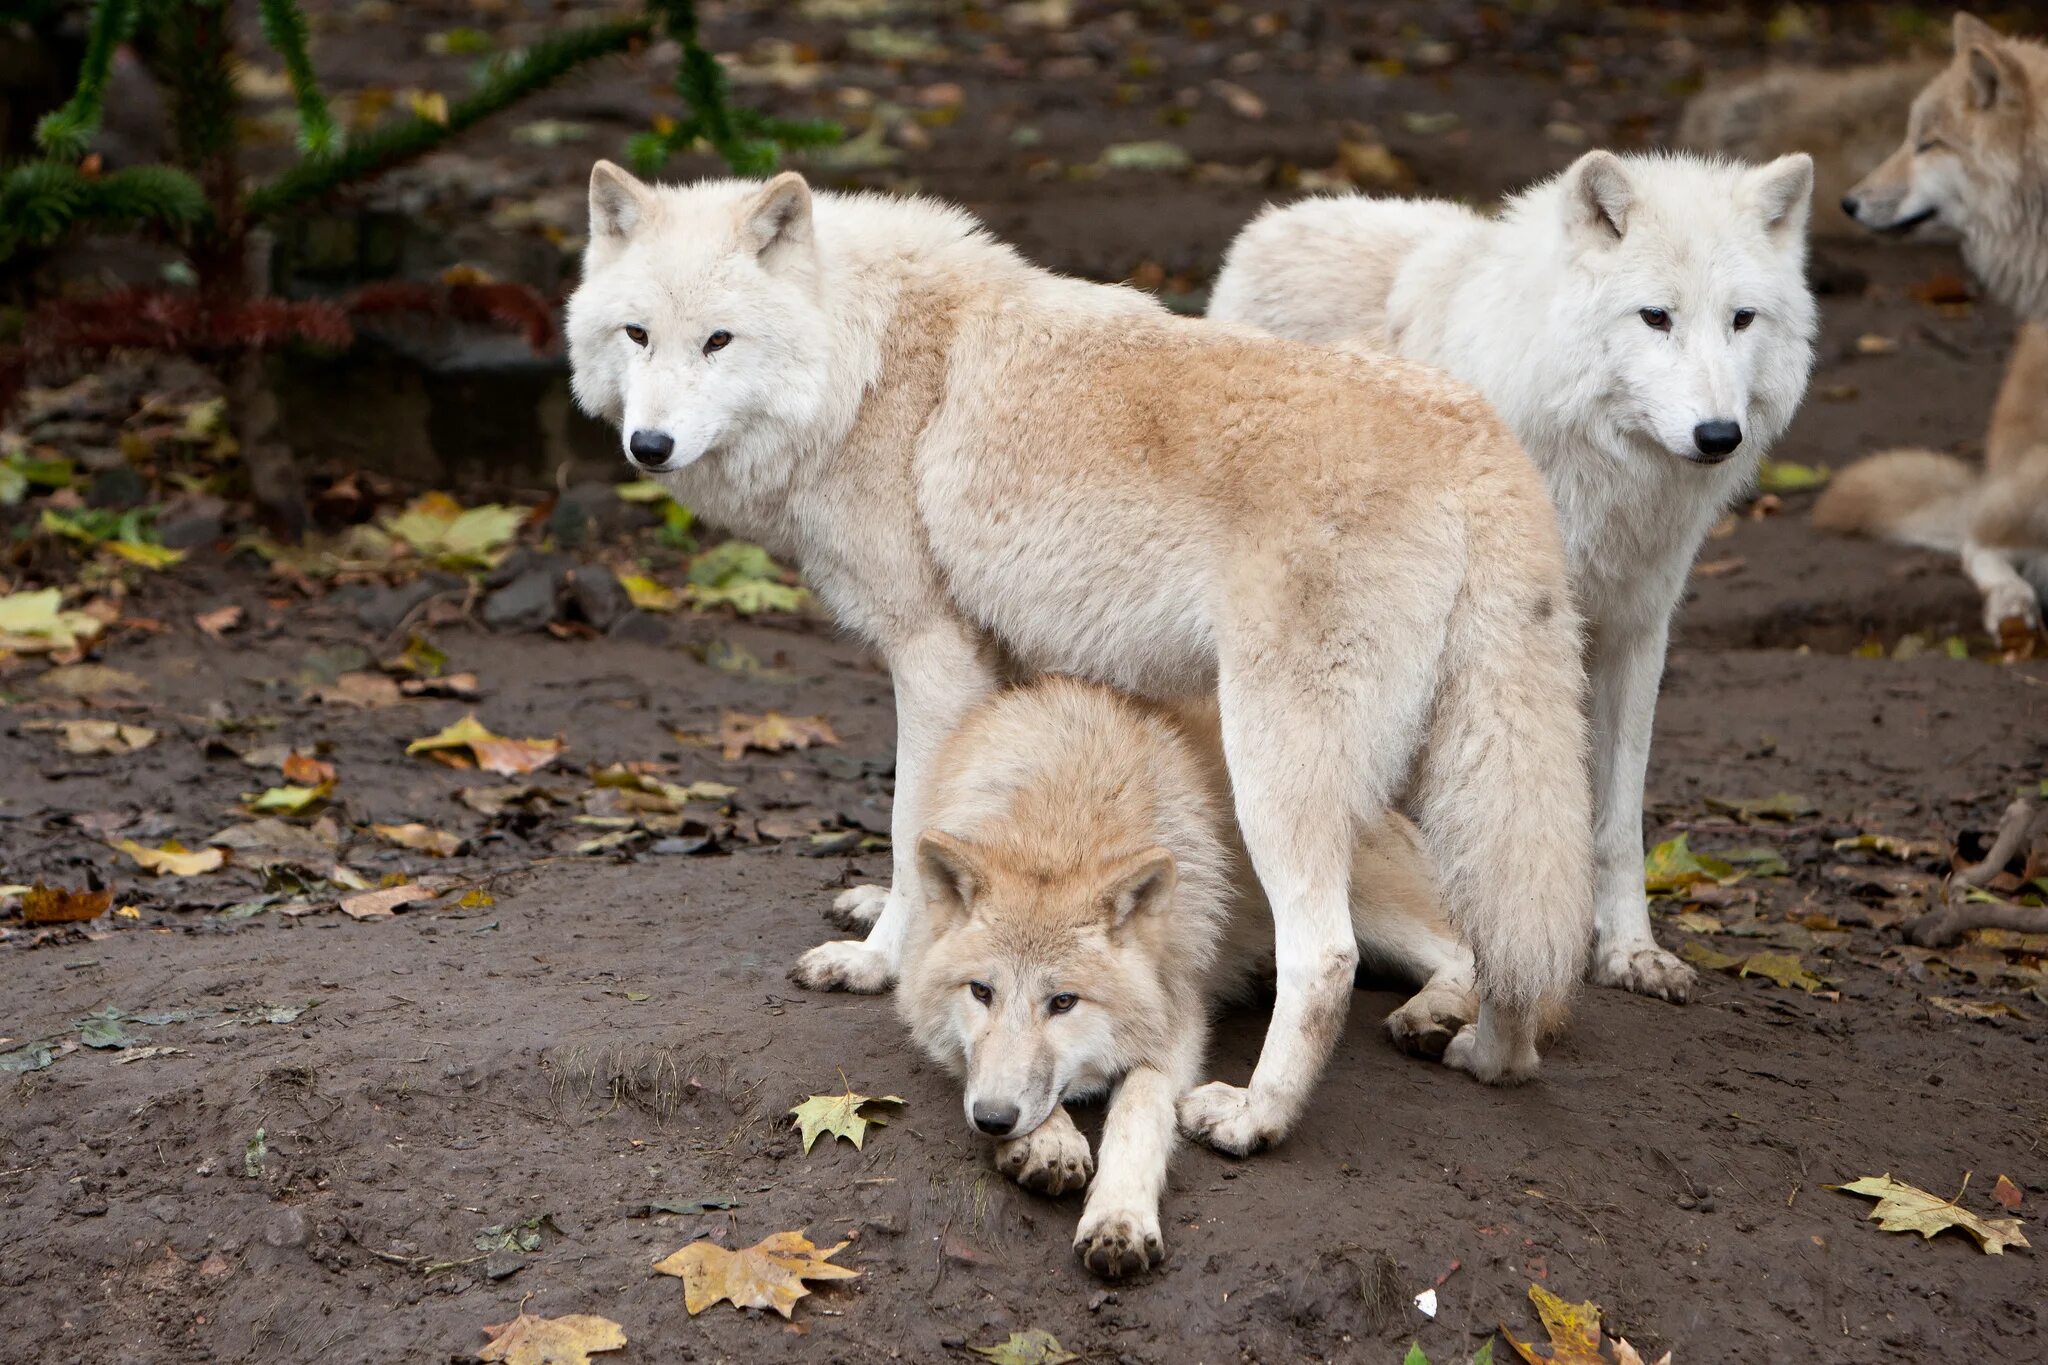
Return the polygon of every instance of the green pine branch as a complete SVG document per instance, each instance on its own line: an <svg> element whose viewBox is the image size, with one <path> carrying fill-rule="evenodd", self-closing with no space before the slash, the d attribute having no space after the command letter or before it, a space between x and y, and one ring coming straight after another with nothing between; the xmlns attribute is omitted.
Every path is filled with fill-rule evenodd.
<svg viewBox="0 0 2048 1365"><path fill-rule="evenodd" d="M184 172L170 166L141 166L92 177L55 160L21 164L0 174L0 261L22 247L51 244L81 222L116 229L147 225L178 232L206 223L211 212L199 183Z"/></svg>
<svg viewBox="0 0 2048 1365"><path fill-rule="evenodd" d="M478 90L450 106L446 123L419 116L354 138L327 156L305 159L250 193L244 207L251 220L263 219L326 194L350 182L373 176L424 154L482 120L561 78L580 64L623 49L650 34L650 21L639 19L589 24L492 62Z"/></svg>
<svg viewBox="0 0 2048 1365"><path fill-rule="evenodd" d="M825 120L787 120L732 106L729 80L722 64L700 42L694 0L648 0L649 12L659 15L664 31L678 42L682 50L674 85L688 113L667 127L637 135L628 141L627 157L642 174L656 174L671 156L703 141L737 174L763 176L777 168L782 151L834 145L844 133L838 124Z"/></svg>
<svg viewBox="0 0 2048 1365"><path fill-rule="evenodd" d="M337 140L335 123L310 61L308 25L297 0L260 0L260 18L263 35L283 59L300 121L298 143L302 153L315 158L334 150Z"/></svg>
<svg viewBox="0 0 2048 1365"><path fill-rule="evenodd" d="M34 133L39 146L54 159L76 159L82 157L100 124L106 84L115 51L133 32L138 10L137 0L98 0L91 16L86 50L81 64L79 82L69 102L41 118Z"/></svg>

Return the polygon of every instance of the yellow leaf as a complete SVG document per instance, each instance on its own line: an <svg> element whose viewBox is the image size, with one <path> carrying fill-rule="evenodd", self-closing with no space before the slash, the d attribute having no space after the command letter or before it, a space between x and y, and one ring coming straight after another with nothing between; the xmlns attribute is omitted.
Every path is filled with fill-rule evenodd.
<svg viewBox="0 0 2048 1365"><path fill-rule="evenodd" d="M22 895L22 911L24 922L31 925L80 922L93 919L106 912L114 898L112 889L72 891L49 887L38 882L34 887L19 889Z"/></svg>
<svg viewBox="0 0 2048 1365"><path fill-rule="evenodd" d="M168 841L154 850L131 839L124 839L110 845L128 856L144 869L156 875L194 876L214 871L225 865L226 855L219 847L208 847L197 852L189 851L175 841Z"/></svg>
<svg viewBox="0 0 2048 1365"><path fill-rule="evenodd" d="M509 739L493 734L471 713L435 735L413 741L405 750L409 754L432 753L467 749L482 769L503 775L520 775L535 771L552 763L566 747L560 739Z"/></svg>
<svg viewBox="0 0 2048 1365"><path fill-rule="evenodd" d="M2026 1022L2028 1017L2013 1006L2003 1001L1977 1001L1941 996L1928 996L1928 1003L1945 1012L1969 1019L1986 1020L2001 1017L2007 1017Z"/></svg>
<svg viewBox="0 0 2048 1365"><path fill-rule="evenodd" d="M1698 884L1726 884L1739 878L1741 874L1732 864L1709 855L1695 853L1690 849L1687 835L1681 834L1652 848L1645 858L1645 887L1649 895L1673 894Z"/></svg>
<svg viewBox="0 0 2048 1365"><path fill-rule="evenodd" d="M1834 840L1833 849L1840 851L1866 851L1877 852L1900 861L1915 861L1922 858L1944 856L1948 851L1946 845L1935 841L1917 841L1881 833L1863 833L1852 837Z"/></svg>
<svg viewBox="0 0 2048 1365"><path fill-rule="evenodd" d="M62 589L51 589L0 595L0 649L23 654L69 651L80 642L98 636L104 624L86 612L61 610Z"/></svg>
<svg viewBox="0 0 2048 1365"><path fill-rule="evenodd" d="M1035 1328L1022 1332L1012 1332L1005 1341L993 1346L971 1346L967 1349L997 1365L1065 1365L1082 1359L1079 1355L1065 1350L1055 1336L1046 1330Z"/></svg>
<svg viewBox="0 0 2048 1365"><path fill-rule="evenodd" d="M861 1110L872 1105L902 1106L907 1102L897 1096L872 1097L855 1093L849 1088L845 1093L837 1096L814 1095L789 1111L802 1133L804 1153L808 1154L818 1136L825 1133L850 1140L857 1149L862 1147L866 1128L871 1124L882 1127L888 1121L881 1116L864 1114Z"/></svg>
<svg viewBox="0 0 2048 1365"><path fill-rule="evenodd" d="M464 841L457 835L415 821L401 825L373 824L371 829L381 837L398 846L442 857L453 857L460 851Z"/></svg>
<svg viewBox="0 0 2048 1365"><path fill-rule="evenodd" d="M1532 1284L1527 1292L1549 1337L1550 1355L1538 1355L1532 1346L1516 1339L1503 1324L1502 1330L1511 1346L1524 1361L1539 1365L1608 1365L1601 1350L1600 1309L1593 1302L1569 1303L1539 1285Z"/></svg>
<svg viewBox="0 0 2048 1365"><path fill-rule="evenodd" d="M105 720L32 721L23 725L23 730L52 731L59 734L58 746L66 753L85 756L124 756L148 747L157 740L157 732L146 727Z"/></svg>
<svg viewBox="0 0 2048 1365"><path fill-rule="evenodd" d="M1922 1189L1897 1181L1888 1175L1869 1177L1829 1188L1878 1199L1869 1217L1887 1231L1920 1232L1926 1239L1953 1228L1974 1238L1986 1254L2001 1254L2009 1246L2030 1247L2016 1218L1985 1218Z"/></svg>
<svg viewBox="0 0 2048 1365"><path fill-rule="evenodd" d="M449 108L446 96L438 92L415 91L409 94L409 105L416 116L427 121L445 126L449 119Z"/></svg>
<svg viewBox="0 0 2048 1365"><path fill-rule="evenodd" d="M122 558L152 570L159 570L178 564L186 557L183 550L133 541L115 539L104 542L104 548L109 549Z"/></svg>
<svg viewBox="0 0 2048 1365"><path fill-rule="evenodd" d="M729 711L722 714L719 736L723 757L729 761L737 759L749 748L767 752L804 749L814 743L837 746L840 741L823 715L789 717L773 711L760 715Z"/></svg>
<svg viewBox="0 0 2048 1365"><path fill-rule="evenodd" d="M303 813L324 801L330 796L335 784L330 780L313 786L293 785L274 786L258 794L244 794L243 800L246 808L253 813L295 815Z"/></svg>
<svg viewBox="0 0 2048 1365"><path fill-rule="evenodd" d="M1805 968L1795 954L1760 952L1750 955L1744 962L1737 974L1742 976L1761 975L1787 988L1796 987L1810 993L1821 990L1828 984L1825 979Z"/></svg>
<svg viewBox="0 0 2048 1365"><path fill-rule="evenodd" d="M683 593L679 590L642 575L622 574L617 579L636 608L652 612L671 612L679 609L683 601Z"/></svg>
<svg viewBox="0 0 2048 1365"><path fill-rule="evenodd" d="M571 1315L549 1319L521 1313L511 1322L482 1328L492 1341L477 1353L478 1360L506 1365L589 1365L590 1354L622 1349L628 1342L620 1323L593 1315Z"/></svg>
<svg viewBox="0 0 2048 1365"><path fill-rule="evenodd" d="M855 1279L861 1272L829 1263L829 1258L849 1243L843 1241L821 1250L799 1231L776 1234L751 1247L734 1252L706 1240L692 1243L654 1265L654 1271L683 1279L686 1310L693 1316L723 1300L739 1308L770 1308L790 1319L796 1301L810 1292L802 1281Z"/></svg>

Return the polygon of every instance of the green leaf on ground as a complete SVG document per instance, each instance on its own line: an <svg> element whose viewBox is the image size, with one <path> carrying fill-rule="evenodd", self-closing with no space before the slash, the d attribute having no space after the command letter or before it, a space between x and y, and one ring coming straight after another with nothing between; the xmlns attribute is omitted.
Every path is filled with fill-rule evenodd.
<svg viewBox="0 0 2048 1365"><path fill-rule="evenodd" d="M1714 856L1696 853L1690 848L1687 835L1681 834L1672 839L1661 843L1651 849L1645 860L1645 888L1650 896L1673 895L1699 884L1726 884L1741 875L1732 864Z"/></svg>
<svg viewBox="0 0 2048 1365"><path fill-rule="evenodd" d="M1825 485L1832 475L1828 466L1809 466L1792 462L1767 459L1761 462L1759 473L1759 486L1764 492L1779 493L1807 491Z"/></svg>

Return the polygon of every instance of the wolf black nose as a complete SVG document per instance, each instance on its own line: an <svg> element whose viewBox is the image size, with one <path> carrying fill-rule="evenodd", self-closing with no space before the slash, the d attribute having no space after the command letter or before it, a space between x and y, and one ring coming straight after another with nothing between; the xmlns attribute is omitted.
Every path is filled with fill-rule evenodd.
<svg viewBox="0 0 2048 1365"><path fill-rule="evenodd" d="M1852 218L1857 216L1860 205L1859 199L1852 195L1845 195L1839 202L1843 212Z"/></svg>
<svg viewBox="0 0 2048 1365"><path fill-rule="evenodd" d="M976 1128L986 1134L999 1137L1008 1135L1014 1127L1019 1115L1018 1107L1013 1104L978 1102L972 1108L972 1118Z"/></svg>
<svg viewBox="0 0 2048 1365"><path fill-rule="evenodd" d="M665 462L674 448L674 439L664 432L649 429L635 430L629 438L628 449L634 460L644 465L658 465Z"/></svg>
<svg viewBox="0 0 2048 1365"><path fill-rule="evenodd" d="M1742 442L1742 431L1735 421L1717 420L1698 424L1693 431L1696 447L1702 455L1718 458L1725 456L1736 449Z"/></svg>

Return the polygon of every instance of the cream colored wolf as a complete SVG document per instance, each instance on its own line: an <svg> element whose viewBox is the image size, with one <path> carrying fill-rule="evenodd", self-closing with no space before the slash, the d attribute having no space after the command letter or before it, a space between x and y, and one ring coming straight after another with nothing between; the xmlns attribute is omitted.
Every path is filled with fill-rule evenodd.
<svg viewBox="0 0 2048 1365"><path fill-rule="evenodd" d="M1483 399L1444 375L1397 360L1340 356L1172 315L1136 291L1066 279L1029 265L959 211L927 200L812 194L800 176L655 189L602 162L592 172L590 245L566 326L578 401L620 427L628 455L706 517L798 561L825 606L880 649L893 672L899 724L892 891L866 941L820 944L795 969L801 984L878 992L893 981L920 894L915 848L926 823L933 753L1008 665L1085 677L1148 697L1217 699L1237 816L1275 920L1277 1005L1249 1088L1211 1082L1181 1099L1182 1124L1218 1149L1243 1154L1280 1138L1300 1114L1345 1015L1355 961L1348 878L1356 838L1401 796L1413 808L1457 925L1476 953L1480 1010L1445 1058L1489 1081L1531 1075L1538 1003L1567 994L1587 951L1590 893L1581 667L1561 548L1539 475Z"/></svg>
<svg viewBox="0 0 2048 1365"><path fill-rule="evenodd" d="M1695 555L1716 518L1752 482L1759 458L1790 422L1806 386L1817 314L1803 275L1812 163L1801 154L1755 168L1687 156L1621 156L1594 151L1557 176L1511 199L1493 219L1453 203L1346 196L1305 200L1255 218L1232 244L1212 296L1211 317L1261 326L1281 336L1354 349L1382 349L1442 367L1479 388L1515 430L1549 482L1590 637L1596 866L1593 980L1676 1001L1687 997L1696 974L1653 940L1642 877L1642 795L1669 625Z"/></svg>
<svg viewBox="0 0 2048 1365"><path fill-rule="evenodd" d="M996 1140L996 1164L1019 1183L1055 1194L1082 1186L1096 1170L1074 1245L1091 1270L1113 1277L1152 1267L1164 1256L1158 1208L1175 1139L1176 1102L1199 1078L1212 1008L1272 966L1273 922L1237 844L1219 743L1200 714L1153 707L1102 687L1049 678L999 695L976 709L937 756L918 858L927 912L913 920L896 1005L923 1049L963 1079L967 1123ZM1437 909L1432 888L1414 879L1417 857L1382 857L1370 841L1361 844L1352 868L1352 923L1366 957L1378 956L1407 924L1431 932ZM1098 1164L1063 1105L1110 1095Z"/></svg>
<svg viewBox="0 0 2048 1365"><path fill-rule="evenodd" d="M1955 551L1983 595L1987 630L2011 641L2042 626L2041 598L2048 593L2048 48L2037 42L2003 38L1971 14L1956 15L1954 59L1915 99L1903 143L1843 200L1843 209L1868 228L1897 234L1936 224L1960 233L1965 260L1996 298L2017 312L2023 323L1989 431L1983 475L1952 457L1923 450L1890 451L1860 462L1835 479L1814 511L1816 525Z"/></svg>

